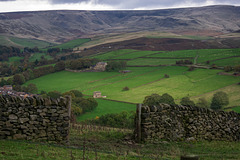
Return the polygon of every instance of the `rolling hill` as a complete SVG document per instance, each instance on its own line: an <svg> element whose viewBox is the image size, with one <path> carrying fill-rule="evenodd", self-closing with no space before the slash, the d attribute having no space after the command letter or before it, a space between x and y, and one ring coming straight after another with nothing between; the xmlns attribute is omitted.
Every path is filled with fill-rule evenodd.
<svg viewBox="0 0 240 160"><path fill-rule="evenodd" d="M222 32L232 32L240 30L240 7L234 6L206 6L208 7L172 9L152 10L126 11L49 11L27 12L3 13L0 14L0 35L13 36L21 38L29 38L54 42L64 42L72 39L89 37L96 35L115 33L127 33L141 31L165 31L186 32L197 31L201 34L216 34Z"/></svg>

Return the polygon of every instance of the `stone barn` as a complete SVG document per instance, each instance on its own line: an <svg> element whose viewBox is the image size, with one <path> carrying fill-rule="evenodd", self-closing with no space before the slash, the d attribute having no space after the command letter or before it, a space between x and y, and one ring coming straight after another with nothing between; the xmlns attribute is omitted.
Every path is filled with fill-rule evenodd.
<svg viewBox="0 0 240 160"><path fill-rule="evenodd" d="M106 69L107 63L105 62L98 62L93 68L94 70L99 71L105 71Z"/></svg>
<svg viewBox="0 0 240 160"><path fill-rule="evenodd" d="M102 96L101 92L99 91L95 91L93 94L93 98L106 98L106 96Z"/></svg>

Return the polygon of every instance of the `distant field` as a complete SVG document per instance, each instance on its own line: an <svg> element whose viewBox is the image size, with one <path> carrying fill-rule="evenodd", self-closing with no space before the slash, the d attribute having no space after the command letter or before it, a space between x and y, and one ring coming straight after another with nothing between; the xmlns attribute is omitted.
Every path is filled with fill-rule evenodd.
<svg viewBox="0 0 240 160"><path fill-rule="evenodd" d="M165 35L164 37L164 35L158 36L147 36L147 38L175 38L186 39L201 40L214 39L212 37L202 36L197 36L183 35L176 35L172 34L172 36L170 33L169 35Z"/></svg>
<svg viewBox="0 0 240 160"><path fill-rule="evenodd" d="M240 64L240 53L240 49L206 49L192 50L170 51L171 52L164 51L166 52L158 51L139 51L126 49L124 50L118 50L105 53L102 53L98 55L93 56L90 58L97 58L102 60L113 59L123 59L127 60L127 64L130 66L141 65L170 65L175 64L177 60L186 59L190 59L196 63L194 64L197 64L210 65L205 63L210 60L210 64L215 64L218 66L223 66L230 65L234 66L238 64ZM234 57L233 59L233 56L239 56L239 57Z"/></svg>
<svg viewBox="0 0 240 160"><path fill-rule="evenodd" d="M35 60L39 60L37 61L41 60L41 56L44 56L45 58L45 59L49 60L53 58L45 53L34 53L29 59L30 62L34 62Z"/></svg>
<svg viewBox="0 0 240 160"><path fill-rule="evenodd" d="M216 61L215 60L228 57L236 56L240 56L240 49L202 49L198 50L186 50L167 52L161 53L148 56L154 58L154 57L161 58L161 57L164 58L168 57L173 58L185 58L183 57L190 58L196 58L196 62L200 64L206 64L206 61L215 61L213 62L212 63L218 62L219 67L220 66L223 66L227 64L231 65L235 65L239 61L234 59L236 58L231 58L229 59Z"/></svg>
<svg viewBox="0 0 240 160"><path fill-rule="evenodd" d="M176 64L176 61L180 60L178 59L160 59L154 58L156 59L152 58L139 58L137 59L131 60L127 62L127 65L131 66L138 65L167 65Z"/></svg>
<svg viewBox="0 0 240 160"><path fill-rule="evenodd" d="M43 48L54 44L48 42L32 39L19 38L13 37L9 37L10 40L17 45L24 47L28 47L32 48L37 46L39 48Z"/></svg>
<svg viewBox="0 0 240 160"><path fill-rule="evenodd" d="M136 52L136 50L128 49L122 49L124 50L119 50L108 52L106 53L93 56L90 58L95 58L103 60L109 59L113 59L121 55L133 52Z"/></svg>
<svg viewBox="0 0 240 160"><path fill-rule="evenodd" d="M10 64L12 62L18 62L23 59L25 58L23 57L10 57L9 60Z"/></svg>
<svg viewBox="0 0 240 160"><path fill-rule="evenodd" d="M136 51L138 52L133 52L128 54L124 54L116 57L113 59L132 59L144 56L150 55L156 53L160 52L158 51Z"/></svg>
<svg viewBox="0 0 240 160"><path fill-rule="evenodd" d="M50 64L46 65L33 68L36 69L44 67L53 66L54 68L55 64Z"/></svg>
<svg viewBox="0 0 240 160"><path fill-rule="evenodd" d="M240 63L240 57L236 57L232 58L224 59L214 61L209 64L216 64L218 66L232 66L239 65Z"/></svg>
<svg viewBox="0 0 240 160"><path fill-rule="evenodd" d="M78 39L72 40L62 44L52 47L50 48L59 48L63 49L74 48L78 46L80 46L85 43L91 41L91 39L87 38L85 39Z"/></svg>
<svg viewBox="0 0 240 160"><path fill-rule="evenodd" d="M121 74L116 72L78 73L67 72L65 71L51 74L26 82L29 83L35 83L41 92L41 90L47 91L56 90L63 92L73 89L79 90L88 95L92 95L94 91L100 91L110 99L118 100L136 103L141 103L146 95L150 95L153 93L163 94L164 93L168 93L172 95L175 99L179 99L185 96L199 96L222 88L240 82L240 77L227 76L217 75L217 73L221 71L217 70L196 69L195 71L189 72L187 67L168 66L170 67L130 67L126 69L133 71L131 73ZM240 100L240 96L237 92L240 92L240 89L236 88L236 91L237 95L229 95L237 100L230 103L234 103ZM131 89L128 91L122 91L122 87L128 86ZM171 78L163 78L164 74L168 74Z"/></svg>
<svg viewBox="0 0 240 160"><path fill-rule="evenodd" d="M135 111L136 109L136 105L132 104L123 103L119 102L117 102L101 99L96 99L98 103L98 104L97 108L93 111L89 113L86 113L82 115L77 117L78 122L79 121L83 121L88 119L92 119L96 118L96 116L100 117L101 116L110 113L119 113L125 111Z"/></svg>

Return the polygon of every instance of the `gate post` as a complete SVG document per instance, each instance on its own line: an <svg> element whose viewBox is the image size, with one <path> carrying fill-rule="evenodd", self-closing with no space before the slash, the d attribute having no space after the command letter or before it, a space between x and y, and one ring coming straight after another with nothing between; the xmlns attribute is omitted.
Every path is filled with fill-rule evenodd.
<svg viewBox="0 0 240 160"><path fill-rule="evenodd" d="M142 104L137 104L136 115L136 132L137 136L136 139L137 137L137 142L140 143L141 141L141 110Z"/></svg>

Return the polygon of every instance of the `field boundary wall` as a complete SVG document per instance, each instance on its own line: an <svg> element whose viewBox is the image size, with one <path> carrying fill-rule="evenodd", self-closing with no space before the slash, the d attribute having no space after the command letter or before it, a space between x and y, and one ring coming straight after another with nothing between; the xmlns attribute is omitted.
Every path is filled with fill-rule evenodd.
<svg viewBox="0 0 240 160"><path fill-rule="evenodd" d="M67 143L68 139L70 126L71 99L70 95L64 98L62 97L58 99L45 98L35 97L29 97L24 99L20 97L15 97L7 95L5 96L0 96L0 139L12 139L21 140L44 141L60 143Z"/></svg>
<svg viewBox="0 0 240 160"><path fill-rule="evenodd" d="M154 142L164 140L176 141L189 140L211 140L240 141L240 114L235 112L215 111L205 108L192 107L180 106L182 105L171 106L167 104L160 104L157 106L142 106L140 103L137 107L135 134L137 141L147 141Z"/></svg>

